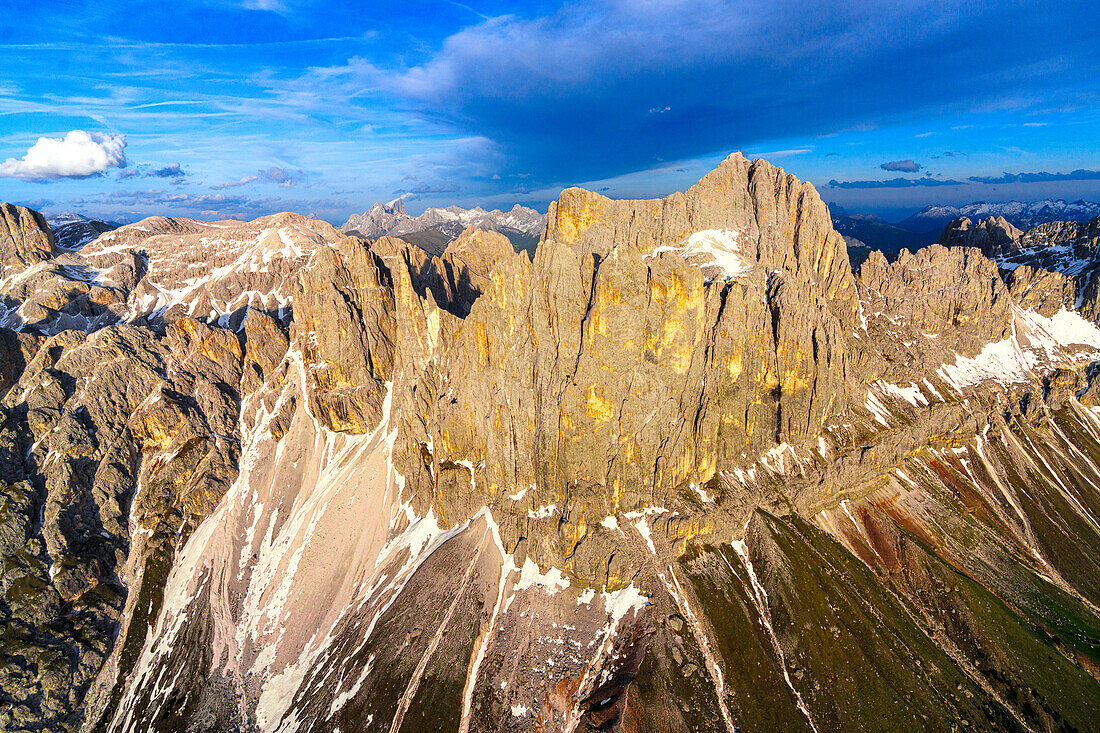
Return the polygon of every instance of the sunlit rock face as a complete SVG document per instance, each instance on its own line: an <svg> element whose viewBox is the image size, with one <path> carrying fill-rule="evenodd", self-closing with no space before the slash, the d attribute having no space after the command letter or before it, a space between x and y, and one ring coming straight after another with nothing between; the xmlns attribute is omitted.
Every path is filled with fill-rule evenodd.
<svg viewBox="0 0 1100 733"><path fill-rule="evenodd" d="M533 259L500 233L467 229L436 257L400 238L350 239L326 224L287 213L249 223L151 219L106 233L82 247L57 248L40 216L14 208L4 249L3 424L0 430L3 661L0 721L6 730L215 731L455 731L1094 730L1100 717L1100 421L1094 363L1100 356L1100 334L1074 272L1042 268L1065 238L1028 239L1030 263L1009 269L1004 254L951 241L888 261L873 253L856 273L816 191L767 163L733 155L689 190L658 201L618 201L570 188L552 205Z"/></svg>

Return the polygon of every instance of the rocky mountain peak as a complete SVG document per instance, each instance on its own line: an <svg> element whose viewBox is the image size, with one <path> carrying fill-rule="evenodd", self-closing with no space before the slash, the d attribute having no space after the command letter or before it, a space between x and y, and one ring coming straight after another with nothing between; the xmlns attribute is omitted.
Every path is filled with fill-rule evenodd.
<svg viewBox="0 0 1100 733"><path fill-rule="evenodd" d="M976 223L965 217L961 217L948 224L940 238L939 243L946 246L954 246L975 247L988 256L992 256L1006 249L1012 248L1024 233L1001 216L994 217L990 216Z"/></svg>
<svg viewBox="0 0 1100 733"><path fill-rule="evenodd" d="M51 229L42 214L24 207L5 203L0 205L0 266L0 277L6 278L31 265L48 260L54 254L56 243Z"/></svg>

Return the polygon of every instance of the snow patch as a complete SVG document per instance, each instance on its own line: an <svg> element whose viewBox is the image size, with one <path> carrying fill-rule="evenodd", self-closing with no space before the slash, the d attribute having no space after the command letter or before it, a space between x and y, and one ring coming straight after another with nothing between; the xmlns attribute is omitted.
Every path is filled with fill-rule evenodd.
<svg viewBox="0 0 1100 733"><path fill-rule="evenodd" d="M923 405L928 405L928 401L917 384L910 382L908 387L905 387L880 380L874 384L882 390L884 394L888 394L910 403L914 406Z"/></svg>
<svg viewBox="0 0 1100 733"><path fill-rule="evenodd" d="M704 489L693 482L690 485L691 490L699 497L702 502L707 503L715 503L715 497L710 494Z"/></svg>
<svg viewBox="0 0 1100 733"><path fill-rule="evenodd" d="M516 590L524 590L536 586L544 588L548 595L553 595L569 587L570 583L560 569L552 567L544 574L536 563L529 556L525 561L520 573L520 577L515 586Z"/></svg>
<svg viewBox="0 0 1100 733"><path fill-rule="evenodd" d="M686 262L701 267L717 266L727 280L744 276L751 271L752 267L742 259L739 253L738 231L724 229L713 229L700 231L692 234L685 240L674 246L659 246L648 256L657 256L665 252L673 252L679 254Z"/></svg>
<svg viewBox="0 0 1100 733"><path fill-rule="evenodd" d="M534 489L534 483L530 486L525 488L514 494L509 495L508 498L514 501L521 501L525 497L529 490Z"/></svg>
<svg viewBox="0 0 1100 733"><path fill-rule="evenodd" d="M555 504L542 505L536 509L529 510L527 514L528 518L535 519L546 519L552 517L556 511L557 508Z"/></svg>

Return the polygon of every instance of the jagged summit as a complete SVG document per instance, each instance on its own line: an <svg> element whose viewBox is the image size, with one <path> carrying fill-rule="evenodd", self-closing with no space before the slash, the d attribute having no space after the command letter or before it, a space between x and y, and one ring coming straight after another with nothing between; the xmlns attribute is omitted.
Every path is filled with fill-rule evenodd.
<svg viewBox="0 0 1100 733"><path fill-rule="evenodd" d="M351 238L322 223L283 213L246 223L149 219L108 233L76 252L49 249L49 229L32 212L12 209L5 254L1 425L3 594L4 728L89 729L586 731L951 730L1089 729L1100 716L1100 574L1098 375L1098 318L1066 294L1067 275L984 255L972 237L1003 233L1021 253L1030 241L996 220L957 226L960 240L887 259L873 252L856 275L817 191L772 165L733 155L687 191L656 200L617 201L580 189L565 190L551 207L533 259L500 233L465 227L438 257L399 237ZM1092 225L1047 227L1045 248L1092 257Z"/></svg>

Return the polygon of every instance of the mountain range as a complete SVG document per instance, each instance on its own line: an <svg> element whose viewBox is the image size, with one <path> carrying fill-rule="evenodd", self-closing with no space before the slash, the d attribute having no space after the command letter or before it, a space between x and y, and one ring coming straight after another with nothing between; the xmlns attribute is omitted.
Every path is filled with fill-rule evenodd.
<svg viewBox="0 0 1100 733"><path fill-rule="evenodd" d="M431 254L440 255L467 228L498 232L508 238L515 248L533 253L547 218L535 210L516 204L508 213L499 210L487 211L478 207L469 210L454 206L443 208L429 208L416 218L407 213L402 198L387 203L377 203L362 214L353 214L341 228L343 232L371 239L386 236L399 237L420 247Z"/></svg>
<svg viewBox="0 0 1100 733"><path fill-rule="evenodd" d="M1061 221L1087 221L1100 215L1100 204L1086 201L1043 200L1029 203L1014 201L990 203L977 202L958 207L938 205L927 206L894 225L879 216L849 212L838 206L831 207L833 225L849 242L853 264L858 265L874 250L881 251L892 260L903 249L915 250L938 241L943 229L952 222L963 217L977 220L1000 217L1020 229L1029 229L1043 224Z"/></svg>
<svg viewBox="0 0 1100 733"><path fill-rule="evenodd" d="M918 232L940 231L952 221L959 218L982 219L990 217L1001 217L1018 228L1029 229L1044 224L1059 221L1086 221L1100 215L1100 203L1081 200L1070 202L1059 199L1049 199L1032 202L1009 201L1005 202L977 202L958 207L934 205L925 208L898 223L899 227Z"/></svg>
<svg viewBox="0 0 1100 733"><path fill-rule="evenodd" d="M374 207L352 227L360 237L290 212L245 222L153 217L106 232L80 247L63 247L40 212L0 204L0 728L12 731L770 731L1088 731L1100 728L1100 374L1099 218L1020 230L1003 218L958 219L932 245L888 259L876 249L857 269L817 190L769 163L733 154L686 191L659 200L617 200L572 187L550 205L532 255L499 232L465 228L436 255L390 232L408 217L397 204Z"/></svg>
<svg viewBox="0 0 1100 733"><path fill-rule="evenodd" d="M106 222L69 212L46 217L58 246L71 249L79 248L98 237L99 235L117 228L117 224Z"/></svg>

